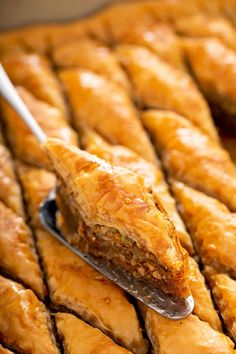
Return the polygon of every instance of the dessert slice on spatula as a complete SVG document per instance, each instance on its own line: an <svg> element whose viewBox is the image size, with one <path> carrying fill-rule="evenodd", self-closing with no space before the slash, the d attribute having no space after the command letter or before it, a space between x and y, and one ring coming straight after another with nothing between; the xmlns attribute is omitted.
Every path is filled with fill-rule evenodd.
<svg viewBox="0 0 236 354"><path fill-rule="evenodd" d="M113 167L105 161L94 156L73 146L67 145L58 139L47 139L44 133L33 118L2 71L4 91L1 86L0 91L7 100L19 113L45 148L46 152L52 163L58 178L57 206L53 195L44 203L41 209L41 217L46 228L58 239L65 244L87 262L131 294L157 311L161 314L170 318L181 318L186 316L192 311L193 301L189 290L188 255L181 247L174 227L162 206L147 188L143 178L131 171L120 167ZM63 237L58 230L59 223L63 232Z"/></svg>

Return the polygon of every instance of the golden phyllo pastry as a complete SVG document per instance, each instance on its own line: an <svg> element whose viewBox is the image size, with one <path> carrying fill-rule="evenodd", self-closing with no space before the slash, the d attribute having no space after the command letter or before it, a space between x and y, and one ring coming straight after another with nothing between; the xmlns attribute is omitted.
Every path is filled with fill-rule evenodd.
<svg viewBox="0 0 236 354"><path fill-rule="evenodd" d="M177 231L182 246L187 249L190 253L194 253L192 243L190 237L187 232L183 222L178 214L175 202L169 191L168 186L165 181L164 176L160 168L144 159L132 151L125 147L120 145L111 145L100 136L90 129L85 129L82 134L84 147L90 153L96 155L114 165L129 168L144 178L146 185L152 189L154 197L157 196L157 201L160 200L164 208L173 222Z"/></svg>
<svg viewBox="0 0 236 354"><path fill-rule="evenodd" d="M56 186L56 176L52 173L44 169L25 164L18 161L17 164L17 170L22 187L23 188L24 198L26 202L28 214L32 225L36 228L41 228L43 227L39 218L39 209L40 205L48 195Z"/></svg>
<svg viewBox="0 0 236 354"><path fill-rule="evenodd" d="M136 313L134 307L128 300L123 290L103 276L45 231L36 231L37 242L42 259L48 283L51 301L55 309L65 309L73 312L77 314L86 321L99 328L116 341L135 353L140 354L146 353L146 346L144 342Z"/></svg>
<svg viewBox="0 0 236 354"><path fill-rule="evenodd" d="M127 71L130 78L133 84L135 97L140 104L145 107L164 109L169 109L184 116L215 140L219 140L211 117L208 106L193 80L188 73L181 70L176 69L164 61L146 48L133 45L124 45L117 46L117 55Z"/></svg>
<svg viewBox="0 0 236 354"><path fill-rule="evenodd" d="M4 272L8 274L12 277L23 282L27 286L34 290L42 299L45 294L45 289L37 258L33 244L32 236L29 229L22 218L14 213L13 211L0 202L0 266Z"/></svg>
<svg viewBox="0 0 236 354"><path fill-rule="evenodd" d="M87 354L125 354L132 353L116 344L108 337L98 329L92 327L74 316L70 314L64 313L57 313L55 316L56 320L56 324L59 334L63 341L63 345L67 352L71 354L76 354L80 353Z"/></svg>
<svg viewBox="0 0 236 354"><path fill-rule="evenodd" d="M3 110L3 115L7 130L7 134L12 148L16 156L22 160L29 163L48 168L50 168L50 163L48 160L37 139L19 115L4 101L2 106ZM19 94L30 111L47 136L60 138L65 141L72 144L77 144L77 136L76 134L69 125L67 121L59 109L48 104L38 99L28 91L22 87L18 87L17 90Z"/></svg>
<svg viewBox="0 0 236 354"><path fill-rule="evenodd" d="M179 69L184 69L183 59L181 46L178 38L171 27L171 26L166 23L161 22L147 24L143 23L137 23L131 27L129 22L127 25L126 32L124 31L120 37L118 36L114 39L116 43L126 43L138 45L143 46L148 48L156 54L161 58L170 64Z"/></svg>
<svg viewBox="0 0 236 354"><path fill-rule="evenodd" d="M200 270L198 265L194 259L191 257L189 258L190 272L190 288L194 301L194 306L193 313L197 316L203 321L208 322L215 330L222 331L221 324L218 314L214 308L210 293L206 286L205 280Z"/></svg>
<svg viewBox="0 0 236 354"><path fill-rule="evenodd" d="M232 279L226 274L219 274L209 267L207 267L204 273L209 282L213 295L230 336L236 341L236 281Z"/></svg>
<svg viewBox="0 0 236 354"><path fill-rule="evenodd" d="M188 184L220 200L228 206L232 211L236 211L236 176L235 167L230 158L228 153L199 129L193 125L185 118L168 111L150 111L143 114L143 123L151 134L162 156L165 165L170 176Z"/></svg>
<svg viewBox="0 0 236 354"><path fill-rule="evenodd" d="M156 354L200 354L231 354L235 353L234 349L234 344L228 337L212 328L207 322L201 321L196 315L189 315L188 317L181 320L171 320L163 317L147 307L145 309L142 305L142 312L144 317L146 330L153 346L153 352Z"/></svg>
<svg viewBox="0 0 236 354"><path fill-rule="evenodd" d="M23 216L24 214L23 205L22 201L20 188L17 182L16 177L14 172L14 168L10 153L3 143L3 139L0 131L0 199L4 204L10 208L17 214Z"/></svg>
<svg viewBox="0 0 236 354"><path fill-rule="evenodd" d="M104 77L88 71L76 69L61 71L60 77L65 87L72 107L74 119L74 123L76 127L87 125L94 129L112 143L118 143L128 147L136 152L148 160L156 163L156 158L154 150L149 140L147 135L142 126L136 111L127 93L118 86Z"/></svg>
<svg viewBox="0 0 236 354"><path fill-rule="evenodd" d="M61 68L79 67L84 69L88 69L102 75L106 76L110 80L114 82L124 89L128 91L130 90L130 86L127 78L124 72L119 65L115 56L110 49L96 41L92 39L87 38L83 38L79 40L66 43L55 48L53 52L53 58L56 65Z"/></svg>
<svg viewBox="0 0 236 354"><path fill-rule="evenodd" d="M230 21L223 17L219 17L215 16L212 17L206 14L195 14L197 15L181 18L175 22L175 25L179 34L185 35L189 37L203 38L208 37L215 37L219 39L227 46L235 50L236 48L236 32L233 26Z"/></svg>
<svg viewBox="0 0 236 354"><path fill-rule="evenodd" d="M22 285L2 277L0 277L0 337L5 344L20 353L31 354L55 354L59 352L56 345L52 332L52 328L49 315L43 303L41 303L32 291L24 288Z"/></svg>
<svg viewBox="0 0 236 354"><path fill-rule="evenodd" d="M67 145L56 139L49 139L45 145L46 150L52 162L59 179L61 205L65 204L69 210L74 220L75 234L69 237L71 243L99 257L100 256L112 262L125 271L130 272L133 276L159 287L165 292L184 297L189 296L187 254L181 247L174 227L163 210L159 209L152 194L148 191L143 178L132 171L124 168L112 166L104 161L84 151Z"/></svg>
<svg viewBox="0 0 236 354"><path fill-rule="evenodd" d="M236 94L235 90L236 68L236 54L234 50L226 47L220 40L213 38L209 39L195 39L187 40L184 45L189 62L194 75L201 89L209 101L216 116L218 116L220 122L236 129Z"/></svg>
<svg viewBox="0 0 236 354"><path fill-rule="evenodd" d="M236 277L236 260L235 256L236 240L236 214L231 213L226 206L215 199L184 185L179 182L174 184L174 190L175 196L180 206L181 215L182 215L190 231L195 244L203 264L212 266L220 272L227 272Z"/></svg>
<svg viewBox="0 0 236 354"><path fill-rule="evenodd" d="M60 88L59 84L52 70L48 61L45 57L34 54L20 54L16 55L8 55L2 58L2 63L7 73L14 85L18 86L22 86L35 96L37 98L48 103L48 104L57 108L66 116L66 109L63 97Z"/></svg>

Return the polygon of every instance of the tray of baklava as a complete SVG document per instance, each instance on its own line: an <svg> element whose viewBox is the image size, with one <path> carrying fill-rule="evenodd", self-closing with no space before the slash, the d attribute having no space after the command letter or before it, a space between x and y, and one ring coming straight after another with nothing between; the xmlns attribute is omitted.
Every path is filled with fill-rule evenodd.
<svg viewBox="0 0 236 354"><path fill-rule="evenodd" d="M131 1L112 5L86 18L67 23L38 25L0 32L0 61L21 98L49 139L44 149L15 111L1 99L0 170L0 353L49 354L61 353L72 354L148 353L169 354L226 354L235 352L236 332L236 94L236 1L212 0L208 2L197 0ZM60 229L74 245L83 245L85 237L88 249L121 265L138 278L146 277L162 288L164 292L184 296L192 294L194 301L193 313L181 320L172 320L164 317L137 301L58 241L43 227L39 217L39 206L56 184L59 190L57 223Z"/></svg>

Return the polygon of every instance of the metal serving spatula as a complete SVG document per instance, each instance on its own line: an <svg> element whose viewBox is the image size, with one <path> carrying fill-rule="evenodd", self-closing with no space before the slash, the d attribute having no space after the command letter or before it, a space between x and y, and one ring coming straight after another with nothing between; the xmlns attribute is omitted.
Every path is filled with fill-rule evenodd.
<svg viewBox="0 0 236 354"><path fill-rule="evenodd" d="M59 231L56 225L56 216L57 208L55 200L56 193L54 189L40 207L40 214L41 222L50 233L58 240L75 253L91 266L111 280L130 294L160 314L171 319L180 319L185 317L192 312L194 304L192 296L185 298L181 298L167 295L159 289L150 286L135 278L130 274L112 265L105 260L83 252L79 249L71 246ZM0 93L3 97L19 115L25 122L39 142L41 144L45 142L47 137L35 120L19 96L0 63Z"/></svg>

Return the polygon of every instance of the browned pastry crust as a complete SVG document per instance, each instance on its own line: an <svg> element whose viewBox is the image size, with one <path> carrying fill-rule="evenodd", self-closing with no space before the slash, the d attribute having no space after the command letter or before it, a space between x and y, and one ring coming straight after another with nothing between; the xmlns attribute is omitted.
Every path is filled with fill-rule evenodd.
<svg viewBox="0 0 236 354"><path fill-rule="evenodd" d="M235 256L236 238L236 215L229 212L225 205L213 198L209 197L204 194L184 185L179 182L174 184L174 194L180 206L180 211L190 231L203 264L212 266L220 272L227 272L235 277L236 277L236 260Z"/></svg>
<svg viewBox="0 0 236 354"><path fill-rule="evenodd" d="M25 288L19 284L9 280L0 276L0 336L4 343L16 350L25 354L56 354L58 352L53 335L49 315L43 303L41 303L32 291Z"/></svg>
<svg viewBox="0 0 236 354"><path fill-rule="evenodd" d="M62 199L67 199L65 203L69 208L76 221L76 235L69 240L87 251L106 258L141 279L161 287L165 292L184 297L189 295L188 280L188 266L187 255L180 245L175 229L165 213L156 206L154 198L147 189L143 179L130 170L119 167L113 167L104 161L88 153L67 145L56 139L50 139L46 142L45 147L61 183Z"/></svg>
<svg viewBox="0 0 236 354"><path fill-rule="evenodd" d="M41 203L56 186L56 178L54 174L50 172L43 169L31 166L18 161L17 164L17 169L19 177L21 182L29 216L32 224L35 228L41 228L43 227L40 221L39 216L39 208Z"/></svg>
<svg viewBox="0 0 236 354"><path fill-rule="evenodd" d="M54 49L53 53L53 58L55 63L58 67L63 68L77 67L90 70L105 76L110 80L114 82L124 89L130 92L130 85L126 75L119 65L115 56L109 48L103 45L99 42L95 40L87 38L83 38L78 41L74 41L62 44Z"/></svg>
<svg viewBox="0 0 236 354"><path fill-rule="evenodd" d="M189 315L188 317L181 320L171 320L161 316L152 310L146 307L144 308L142 304L141 308L145 321L146 330L153 346L154 354L166 353L171 354L215 354L224 354L235 353L233 342L228 337L212 328L207 322L201 321L196 315Z"/></svg>
<svg viewBox="0 0 236 354"><path fill-rule="evenodd" d="M19 116L7 103L3 102L2 106L4 119L6 126L9 139L12 148L16 156L26 162L50 169L50 163L42 149L40 144L31 131ZM28 91L22 87L18 87L17 90L26 105L47 136L60 138L69 143L77 145L78 142L77 135L72 129L59 109L48 104L36 98Z"/></svg>
<svg viewBox="0 0 236 354"><path fill-rule="evenodd" d="M100 136L90 129L84 129L82 136L84 147L90 153L96 155L112 164L111 165L125 167L131 169L139 175L143 177L147 186L152 188L154 197L157 196L157 201L160 200L174 224L182 246L188 250L192 255L194 252L192 242L180 217L177 211L175 202L170 193L162 172L160 168L144 159L124 146L118 145L111 145Z"/></svg>
<svg viewBox="0 0 236 354"><path fill-rule="evenodd" d="M135 23L133 26L130 26L130 20L128 23L124 24L123 31L116 33L116 28L113 28L112 34L113 36L113 40L117 43L126 43L138 45L143 46L148 48L164 60L175 67L184 70L185 68L183 60L182 49L178 38L169 24L161 22L155 22L150 23L140 22Z"/></svg>
<svg viewBox="0 0 236 354"><path fill-rule="evenodd" d="M194 126L185 118L168 111L148 111L143 116L143 123L151 134L162 156L165 165L170 175L174 178L182 181L220 200L228 206L232 211L236 211L236 178L235 167L231 160L229 155L225 150Z"/></svg>
<svg viewBox="0 0 236 354"><path fill-rule="evenodd" d="M146 48L133 45L124 44L117 47L116 51L119 59L126 69L133 84L135 97L142 106L146 107L171 110L184 116L206 133L214 140L218 141L218 136L215 128L207 105L204 99L190 75L182 70L178 70L167 63Z"/></svg>
<svg viewBox="0 0 236 354"><path fill-rule="evenodd" d="M226 274L219 274L209 267L206 267L204 274L208 280L214 297L223 319L230 336L231 336L234 341L236 340L236 281L232 279Z"/></svg>
<svg viewBox="0 0 236 354"><path fill-rule="evenodd" d="M236 48L236 32L231 22L223 17L215 17L217 16L212 17L206 14L198 14L182 18L175 22L178 33L185 35L189 37L197 38L212 37L220 39L226 46L235 50Z"/></svg>
<svg viewBox="0 0 236 354"><path fill-rule="evenodd" d="M0 131L0 200L8 207L12 209L15 213L19 215L24 216L24 212L20 188L17 182L16 177L14 172L14 168L10 153L7 148L3 144L3 140Z"/></svg>
<svg viewBox="0 0 236 354"><path fill-rule="evenodd" d="M133 352L139 354L146 354L146 347L135 310L133 306L127 299L123 290L103 276L73 253L58 241L45 231L37 231L36 233L40 254L42 258L46 273L52 304L57 309L68 309L77 314L86 321L99 328L113 339Z"/></svg>
<svg viewBox="0 0 236 354"><path fill-rule="evenodd" d="M60 77L65 87L72 107L74 119L74 123L77 128L84 125L87 125L94 129L102 135L112 143L119 143L128 147L136 152L148 160L156 163L157 161L154 150L140 122L136 111L127 93L115 84L104 77L88 71L76 69L61 71Z"/></svg>
<svg viewBox="0 0 236 354"><path fill-rule="evenodd" d="M63 345L66 351L71 354L76 354L80 353L87 354L106 354L110 353L115 354L127 354L131 352L121 347L116 344L108 337L99 330L92 327L74 316L70 314L64 313L58 313L55 315L56 323L59 334L63 341Z"/></svg>
<svg viewBox="0 0 236 354"><path fill-rule="evenodd" d="M21 280L24 284L32 289L42 298L45 296L45 290L38 262L33 245L32 237L30 231L22 218L14 213L13 211L0 202L0 267L7 273L18 280Z"/></svg>
<svg viewBox="0 0 236 354"><path fill-rule="evenodd" d="M4 56L1 60L2 64L14 85L18 86L22 86L40 100L44 101L50 105L59 109L64 117L67 117L67 112L58 81L57 80L55 75L54 75L49 62L45 57L35 54L13 54L15 53Z"/></svg>
<svg viewBox="0 0 236 354"><path fill-rule="evenodd" d="M213 111L221 124L234 128L236 133L236 94L235 90L236 70L236 55L235 50L228 48L219 40L215 38L210 39L195 39L187 40L184 45L186 53L194 75L201 89L212 106Z"/></svg>
<svg viewBox="0 0 236 354"><path fill-rule="evenodd" d="M205 280L200 270L198 265L194 259L191 257L189 258L190 270L190 288L194 301L194 307L193 314L197 316L200 320L210 323L211 327L218 331L222 331L221 322L212 302L211 296L209 291L206 286Z"/></svg>

